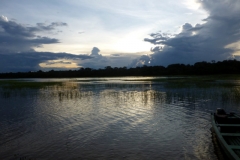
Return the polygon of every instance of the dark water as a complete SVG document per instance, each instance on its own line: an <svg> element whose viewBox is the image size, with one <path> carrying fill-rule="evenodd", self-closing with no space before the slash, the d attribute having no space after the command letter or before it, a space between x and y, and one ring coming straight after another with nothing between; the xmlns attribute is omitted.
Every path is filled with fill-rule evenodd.
<svg viewBox="0 0 240 160"><path fill-rule="evenodd" d="M220 107L229 111L240 112L240 87L238 87L238 81L227 82L227 84L220 82L201 82L201 84L189 83L177 85L171 82L133 81L135 82L124 81L124 78L118 79L89 79L79 79L75 82L67 82L60 86L58 85L50 86L39 89L0 89L0 159L7 159L106 159L160 159L167 160L184 159L188 160L197 159L211 160L217 159L212 141L210 129L210 113Z"/></svg>

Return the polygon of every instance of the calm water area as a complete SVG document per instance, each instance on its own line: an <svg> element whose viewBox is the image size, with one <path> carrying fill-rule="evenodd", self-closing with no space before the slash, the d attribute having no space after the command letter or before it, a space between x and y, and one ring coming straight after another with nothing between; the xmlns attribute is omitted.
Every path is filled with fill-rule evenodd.
<svg viewBox="0 0 240 160"><path fill-rule="evenodd" d="M215 148L212 141L210 114L218 108L223 108L227 111L232 111L240 114L240 80L224 81L219 80L194 82L181 82L181 79L172 81L162 76L163 81L155 81L155 77L128 77L120 78L117 77L113 78L86 78L64 79L26 79L21 81L48 82L52 81L63 82L60 84L48 85L38 88L11 88L0 86L0 159L116 159L143 160L147 159L152 160L156 159L165 160L216 160Z"/></svg>

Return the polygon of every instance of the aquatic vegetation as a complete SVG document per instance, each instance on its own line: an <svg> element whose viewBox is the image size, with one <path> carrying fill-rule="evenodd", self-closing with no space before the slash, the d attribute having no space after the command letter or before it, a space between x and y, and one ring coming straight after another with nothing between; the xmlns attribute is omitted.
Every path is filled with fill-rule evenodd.
<svg viewBox="0 0 240 160"><path fill-rule="evenodd" d="M170 88L181 88L196 87L200 88L219 87L229 87L240 86L240 76L238 75L212 75L210 76L181 76L159 77L154 77L151 79L137 79L123 80L126 81L131 81L129 82L136 81L140 81L153 82L160 83L164 84L165 87Z"/></svg>
<svg viewBox="0 0 240 160"><path fill-rule="evenodd" d="M188 82L189 81L210 81L225 80L240 80L240 75L215 75L199 76L184 76L180 75L178 76L169 76L157 77L143 78L129 79L123 80L126 81L155 81L159 82L174 81Z"/></svg>
<svg viewBox="0 0 240 160"><path fill-rule="evenodd" d="M63 83L61 82L40 82L32 81L16 80L0 80L0 87L2 87L4 89L21 89L25 88L34 89L38 89L43 88L49 86L57 85L61 85Z"/></svg>
<svg viewBox="0 0 240 160"><path fill-rule="evenodd" d="M15 158L21 159L39 158L42 154L41 149L46 151L46 157L53 153L63 156L68 154L67 148L73 152L77 149L87 151L91 156L92 150L92 145L103 144L108 147L125 145L127 149L136 147L140 143L148 147L152 153L159 153L159 149L169 151L172 147L167 148L169 143L176 144L173 150L178 152L177 154L182 154L182 148L185 147L195 150L194 145L198 149L211 143L209 131L209 113L219 107L223 108L229 111L240 113L239 105L240 101L240 87L237 79L229 79L225 80L219 79L210 79L207 77L201 79L196 77L164 77L165 81L154 81L155 77L148 77L149 81L141 81L136 77L126 78L110 78L101 82L91 81L79 82L86 79L38 79L34 81L48 81L46 82L40 82L17 80L7 81L1 81L0 88L0 99L2 103L0 110L2 114L1 121L3 128L3 136L2 141L7 147L0 145L1 151L6 148L2 153L9 157L16 153ZM18 145L19 150L15 151L14 144ZM136 79L136 81L124 81L127 79ZM66 144L62 149L58 150L62 144ZM202 151L197 150L197 155L202 153ZM24 154L31 150L32 154ZM60 82L48 82L50 81L62 81ZM98 151L95 155L99 155Z"/></svg>

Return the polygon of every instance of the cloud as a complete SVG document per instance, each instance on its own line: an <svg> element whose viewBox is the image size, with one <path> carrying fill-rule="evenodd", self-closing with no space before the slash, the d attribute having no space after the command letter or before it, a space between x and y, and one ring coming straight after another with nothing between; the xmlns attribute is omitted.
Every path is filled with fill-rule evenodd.
<svg viewBox="0 0 240 160"><path fill-rule="evenodd" d="M100 53L100 49L96 47L93 47L91 54L87 55L77 55L66 53L39 52L31 51L33 52L26 52L6 54L0 54L0 72L23 72L43 70L52 70L77 69L81 67L87 68L87 67L95 69L104 68L107 66L118 67L123 67L123 64L129 63L136 58L136 55L124 54L118 53L108 56L102 56Z"/></svg>
<svg viewBox="0 0 240 160"><path fill-rule="evenodd" d="M45 69L39 65L42 64L46 66L50 66L55 62L62 65L62 68L69 66L74 66L71 61L78 61L87 59L91 59L93 57L86 55L76 55L68 53L63 53L41 52L37 52L33 49L36 47L40 47L44 44L50 44L59 43L58 39L37 35L43 32L55 31L56 27L67 26L67 23L61 22L53 22L49 24L42 23L38 23L34 26L29 26L23 25L12 20L8 20L8 18L4 16L0 16L0 72L8 72L31 71L35 71L41 69ZM46 70L49 67L45 67Z"/></svg>
<svg viewBox="0 0 240 160"><path fill-rule="evenodd" d="M96 47L93 47L92 51L91 52L90 56L96 57L100 58L98 57L102 57L102 55L98 53L101 51Z"/></svg>
<svg viewBox="0 0 240 160"><path fill-rule="evenodd" d="M79 61L82 60L91 59L91 57L87 55L75 55L67 53L60 53L42 52L26 52L22 53L2 54L0 54L0 72L10 72L29 71L34 71L42 69L45 69L38 65L41 63L45 63L45 65L51 65L50 60L56 60L60 59L71 60ZM66 65L70 63L69 61L58 61L58 63L66 64ZM50 68L49 66L48 70Z"/></svg>
<svg viewBox="0 0 240 160"><path fill-rule="evenodd" d="M61 22L53 22L49 25L44 24L46 23L37 23L37 27L32 27L33 30L38 31L42 31L40 30L45 31L50 31L55 29L55 27L63 26L67 26L67 23Z"/></svg>
<svg viewBox="0 0 240 160"><path fill-rule="evenodd" d="M14 22L16 21L8 20L8 18L4 16L0 16L0 52L1 54L6 53L25 52L34 51L35 46L36 47L40 47L44 44L48 44L59 43L58 39L37 35L37 33L55 30L56 27L63 26L67 26L67 23L61 22L53 22L49 25L42 23L37 23L36 26L26 26L22 24L21 24Z"/></svg>
<svg viewBox="0 0 240 160"><path fill-rule="evenodd" d="M87 67L95 69L104 68L107 66L116 67L120 67L127 66L127 64L131 63L132 60L138 57L138 55L129 53L113 53L107 56L104 56L100 54L100 49L97 47L93 47L91 54L88 55L93 58L89 59L79 60L78 62L78 66L81 66L85 68Z"/></svg>
<svg viewBox="0 0 240 160"><path fill-rule="evenodd" d="M119 57L121 55L116 53L114 54L110 54L115 57Z"/></svg>
<svg viewBox="0 0 240 160"><path fill-rule="evenodd" d="M1 17L0 15L0 20L7 22L8 22L8 18L2 15Z"/></svg>
<svg viewBox="0 0 240 160"><path fill-rule="evenodd" d="M133 67L147 65L151 65L151 57L147 55L142 55L140 58L133 60L131 64L130 63L129 67Z"/></svg>
<svg viewBox="0 0 240 160"><path fill-rule="evenodd" d="M209 16L205 19L203 24L198 24L194 26L189 23L182 24L182 30L179 34L173 35L166 33L159 32L150 34L150 38L145 38L144 41L151 43L155 45L151 50L154 53L148 56L152 65L163 65L165 66L174 63L179 63L192 64L198 61L224 60L226 59L233 58L234 54L237 52L237 48L231 47L225 47L231 44L235 43L240 40L240 1L232 0L221 0L217 3L213 0L205 0L203 1L199 0L198 3L208 12ZM149 64L149 63L146 57L142 57L135 61L130 65L133 67L143 63L143 65Z"/></svg>

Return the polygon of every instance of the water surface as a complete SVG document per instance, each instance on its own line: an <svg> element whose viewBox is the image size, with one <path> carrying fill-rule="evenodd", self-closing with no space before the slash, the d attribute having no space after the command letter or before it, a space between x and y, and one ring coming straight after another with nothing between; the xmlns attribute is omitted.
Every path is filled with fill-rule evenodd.
<svg viewBox="0 0 240 160"><path fill-rule="evenodd" d="M137 159L206 159L217 159L212 141L210 129L210 112L215 111L216 108L223 108L229 111L240 112L239 106L240 102L239 81L203 81L199 83L189 82L178 83L170 81L155 81L153 77L138 78L127 77L125 78L101 78L67 79L27 79L27 81L35 81L39 82L48 81L59 81L63 84L56 84L39 88L6 88L2 86L0 90L0 155L1 159L17 159L21 158L30 159Z"/></svg>

